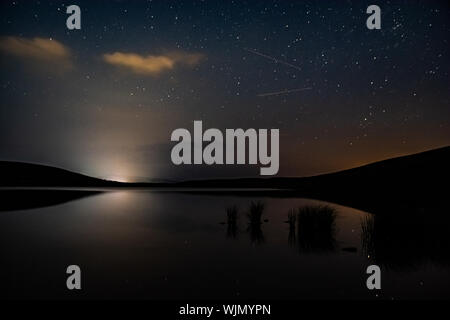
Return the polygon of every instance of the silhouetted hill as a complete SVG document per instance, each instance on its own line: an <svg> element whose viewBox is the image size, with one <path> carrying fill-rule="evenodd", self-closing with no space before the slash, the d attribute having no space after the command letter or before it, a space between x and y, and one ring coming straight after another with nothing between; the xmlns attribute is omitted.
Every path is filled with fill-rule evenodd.
<svg viewBox="0 0 450 320"><path fill-rule="evenodd" d="M290 194L332 201L370 210L385 207L386 203L391 206L396 205L403 207L442 207L448 196L450 153L450 147L445 147L416 154L394 158L339 172L303 178L257 178L201 181L189 181L178 184L187 187L220 188L272 188L291 189Z"/></svg>
<svg viewBox="0 0 450 320"><path fill-rule="evenodd" d="M450 146L415 154L386 160L339 172L303 178L248 178L187 181L170 183L122 183L98 179L61 169L47 166L33 164L12 162L0 162L0 173L1 179L0 186L5 187L105 187L143 187L203 189L205 193L221 188L268 189L283 189L276 191L252 191L261 194L275 196L298 196L322 199L366 209L376 208L387 204L405 207L442 207L447 196L449 180ZM236 194L240 191L228 191Z"/></svg>
<svg viewBox="0 0 450 320"><path fill-rule="evenodd" d="M273 188L289 188L298 189L299 187L303 188L303 183L307 182L309 183L316 182L321 184L325 181L328 183L332 181L342 181L342 179L361 182L369 179L373 181L385 182L385 179L401 181L410 180L423 180L432 179L434 182L437 177L432 175L441 176L448 173L448 165L450 158L450 146L419 153L385 160L354 168L337 172L307 177L290 177L256 178L224 179L189 181L178 183L187 186L195 186L200 184L204 186L213 187L235 187L239 188L243 187L248 188L262 187Z"/></svg>
<svg viewBox="0 0 450 320"><path fill-rule="evenodd" d="M303 184L313 193L317 193L321 188L323 193L328 199L348 202L357 207L377 208L387 203L391 205L397 204L404 207L445 207L448 194L448 187L450 180L449 168L450 160L450 147L445 147L412 155L385 160L360 167L331 174L304 179Z"/></svg>
<svg viewBox="0 0 450 320"><path fill-rule="evenodd" d="M120 185L120 183L99 179L62 169L43 165L18 162L0 161L0 186L5 187L50 187L48 186L73 187L100 186L107 186Z"/></svg>
<svg viewBox="0 0 450 320"><path fill-rule="evenodd" d="M79 190L65 190L67 189L51 190L46 189L30 190L15 189L13 190L0 190L0 195L2 199L0 203L0 211L6 211L30 209L56 205L94 195L102 193L101 191Z"/></svg>

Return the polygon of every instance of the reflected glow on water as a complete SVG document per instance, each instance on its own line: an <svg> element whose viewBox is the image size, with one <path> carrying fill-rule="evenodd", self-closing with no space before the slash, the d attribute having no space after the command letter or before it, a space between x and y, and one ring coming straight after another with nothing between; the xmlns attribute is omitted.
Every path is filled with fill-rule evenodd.
<svg viewBox="0 0 450 320"><path fill-rule="evenodd" d="M77 264L82 268L84 284L82 298L159 298L163 299L208 298L376 298L376 294L384 298L427 298L449 296L450 268L437 259L421 256L413 268L404 268L398 263L392 269L392 259L382 253L387 251L383 242L373 242L382 265L382 292L372 292L365 289L366 267L377 262L377 257L368 255L362 244L367 235L362 233L362 222L371 218L370 214L351 208L309 199L278 198L190 194L126 190L109 192L56 206L24 211L4 212L0 216L3 256L7 262L2 265L2 282L8 289L2 293L10 297L64 297L65 267L70 264ZM294 234L287 221L289 211L303 206L327 205L335 210L337 216L333 220L333 231L324 231L323 222L314 218L302 221L311 225L306 228L295 227ZM250 227L248 216L251 204L259 201L264 204L260 225ZM237 206L237 222L231 230L227 223L227 208ZM29 279L25 278L27 274L40 275ZM396 247L406 252L410 248ZM306 230L316 230L305 234Z"/></svg>

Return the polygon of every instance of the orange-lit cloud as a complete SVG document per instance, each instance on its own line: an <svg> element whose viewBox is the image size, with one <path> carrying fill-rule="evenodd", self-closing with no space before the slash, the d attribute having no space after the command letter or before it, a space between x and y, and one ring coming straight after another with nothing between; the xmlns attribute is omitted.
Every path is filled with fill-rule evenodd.
<svg viewBox="0 0 450 320"><path fill-rule="evenodd" d="M104 61L110 64L126 68L135 73L149 75L157 75L165 71L173 69L178 65L194 66L198 64L204 56L197 53L187 53L179 51L181 52L174 52L163 55L149 55L145 56L133 53L128 53L116 52L109 54L104 54L103 57Z"/></svg>
<svg viewBox="0 0 450 320"><path fill-rule="evenodd" d="M36 37L31 39L20 37L9 36L0 38L0 50L4 53L22 58L29 62L47 62L65 67L72 67L71 59L71 54L70 49L54 39Z"/></svg>

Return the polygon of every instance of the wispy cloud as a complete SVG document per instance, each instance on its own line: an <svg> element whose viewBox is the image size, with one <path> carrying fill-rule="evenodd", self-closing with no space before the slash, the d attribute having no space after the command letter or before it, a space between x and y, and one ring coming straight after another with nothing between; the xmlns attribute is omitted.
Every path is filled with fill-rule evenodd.
<svg viewBox="0 0 450 320"><path fill-rule="evenodd" d="M165 71L173 69L177 66L181 65L190 66L195 66L201 61L204 56L202 54L194 53L188 53L179 51L161 55L148 55L144 56L136 53L127 53L117 52L105 54L103 56L103 60L107 63L125 68L137 74L152 75L157 75Z"/></svg>
<svg viewBox="0 0 450 320"><path fill-rule="evenodd" d="M0 50L4 53L22 58L31 63L46 62L59 65L66 68L72 66L70 49L58 41L50 38L41 38L37 37L33 38L28 38L9 36L0 38Z"/></svg>

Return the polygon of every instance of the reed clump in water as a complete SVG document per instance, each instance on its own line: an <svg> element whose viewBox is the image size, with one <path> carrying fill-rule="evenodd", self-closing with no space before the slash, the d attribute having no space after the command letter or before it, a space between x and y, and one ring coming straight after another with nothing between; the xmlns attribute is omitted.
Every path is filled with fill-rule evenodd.
<svg viewBox="0 0 450 320"><path fill-rule="evenodd" d="M226 208L227 220L227 237L232 238L236 238L238 233L237 220L238 222L238 209L236 205L231 206Z"/></svg>
<svg viewBox="0 0 450 320"><path fill-rule="evenodd" d="M251 201L250 208L248 213L247 214L249 225L254 225L252 226L261 225L262 223L262 213L263 215L265 205L261 202L260 201L256 202Z"/></svg>
<svg viewBox="0 0 450 320"><path fill-rule="evenodd" d="M329 206L321 206L306 206L298 208L297 215L297 241L299 249L303 252L330 252L335 250L337 246L335 237L336 229L336 210Z"/></svg>
<svg viewBox="0 0 450 320"><path fill-rule="evenodd" d="M370 215L361 220L361 237L362 249L365 255L383 267L397 271L414 271L422 266L430 263L446 267L450 266L450 239L448 236L450 229L450 219L446 212L435 209L399 208L388 208L383 212Z"/></svg>
<svg viewBox="0 0 450 320"><path fill-rule="evenodd" d="M289 224L290 231L292 228L295 232L295 225L297 217L296 213L294 209L290 209L288 215L288 220L285 222Z"/></svg>
<svg viewBox="0 0 450 320"><path fill-rule="evenodd" d="M265 206L263 202L257 201L259 202L251 202L249 210L247 214L248 222L248 226L247 231L249 232L251 240L253 244L261 244L265 242L265 239L261 228L262 222L262 217L264 210Z"/></svg>
<svg viewBox="0 0 450 320"><path fill-rule="evenodd" d="M236 205L234 205L227 208L226 207L227 219L227 224L230 225L235 225L237 224L238 214L238 209Z"/></svg>

